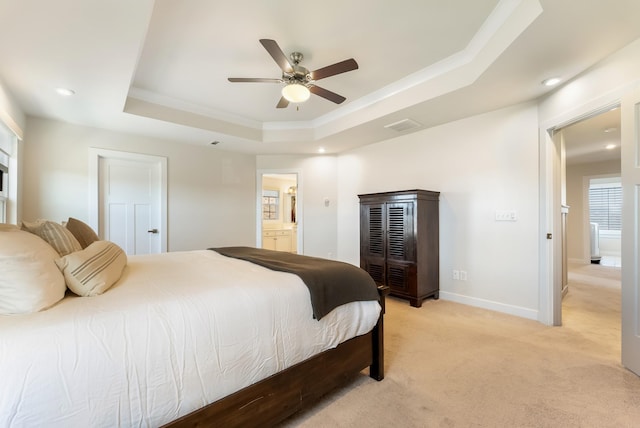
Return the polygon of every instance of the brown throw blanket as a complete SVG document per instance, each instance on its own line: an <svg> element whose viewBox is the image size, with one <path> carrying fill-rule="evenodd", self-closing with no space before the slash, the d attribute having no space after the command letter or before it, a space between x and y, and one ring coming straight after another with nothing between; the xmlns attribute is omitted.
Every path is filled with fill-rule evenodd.
<svg viewBox="0 0 640 428"><path fill-rule="evenodd" d="M287 272L298 275L309 289L314 317L319 320L335 308L343 304L355 301L379 300L376 284L369 274L362 269L347 263L283 252L247 247L223 247L221 248L209 248L223 255L248 261L273 270Z"/></svg>

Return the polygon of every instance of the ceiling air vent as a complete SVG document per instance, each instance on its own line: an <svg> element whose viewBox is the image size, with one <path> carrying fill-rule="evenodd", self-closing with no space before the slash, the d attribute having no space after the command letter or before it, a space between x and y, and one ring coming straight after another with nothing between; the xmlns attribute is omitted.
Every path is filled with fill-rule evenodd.
<svg viewBox="0 0 640 428"><path fill-rule="evenodd" d="M394 130L398 132L402 132L413 129L418 128L422 126L421 124L413 120L409 119L404 119L397 122L383 126L386 128Z"/></svg>

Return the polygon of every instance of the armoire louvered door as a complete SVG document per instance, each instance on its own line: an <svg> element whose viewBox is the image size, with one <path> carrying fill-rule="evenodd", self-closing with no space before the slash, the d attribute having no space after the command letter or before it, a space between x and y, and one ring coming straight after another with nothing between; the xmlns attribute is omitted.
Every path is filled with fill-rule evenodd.
<svg viewBox="0 0 640 428"><path fill-rule="evenodd" d="M416 293L412 286L416 282L412 280L415 276L416 267L413 222L413 212L414 202L398 202L386 204L387 222L387 237L386 268L387 272L386 283L393 290L409 294Z"/></svg>
<svg viewBox="0 0 640 428"><path fill-rule="evenodd" d="M385 259L386 247L386 225L385 204L368 204L362 214L366 228L363 234L361 231L361 248L365 251L366 255L365 260L366 266L362 266L371 276L377 283L382 285L386 283Z"/></svg>
<svg viewBox="0 0 640 428"><path fill-rule="evenodd" d="M409 191L359 195L361 202L361 267L367 271L378 284L390 286L391 294L409 299L412 306L420 307L423 299L430 296L437 298L439 290L438 265L438 192L422 191ZM419 239L430 239L429 245L419 245ZM421 218L427 214L429 218Z"/></svg>

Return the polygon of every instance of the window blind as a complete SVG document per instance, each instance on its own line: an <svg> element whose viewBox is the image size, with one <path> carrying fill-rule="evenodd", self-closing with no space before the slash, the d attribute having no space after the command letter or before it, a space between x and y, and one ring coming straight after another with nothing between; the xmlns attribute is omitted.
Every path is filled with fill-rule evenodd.
<svg viewBox="0 0 640 428"><path fill-rule="evenodd" d="M593 187L589 189L589 200L590 222L599 224L599 230L610 230L621 231L622 203L622 187Z"/></svg>

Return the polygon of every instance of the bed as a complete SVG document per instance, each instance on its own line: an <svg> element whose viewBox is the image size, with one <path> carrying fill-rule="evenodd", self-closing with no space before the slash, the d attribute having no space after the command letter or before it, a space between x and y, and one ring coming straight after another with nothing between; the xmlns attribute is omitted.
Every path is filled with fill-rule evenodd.
<svg viewBox="0 0 640 428"><path fill-rule="evenodd" d="M271 269L209 249L129 257L117 281L97 296L82 297L66 290L63 297L52 306L30 313L0 316L0 426L90 426L94 427L131 426L271 426L312 403L320 397L369 366L369 375L377 381L383 379L383 312L385 289L378 290L379 299L355 301L339 305L325 314L317 311L310 298L310 290L298 275ZM5 272L10 272L0 242L0 262ZM0 278L0 311L2 307L2 293L7 281ZM98 244L92 242L83 252Z"/></svg>

